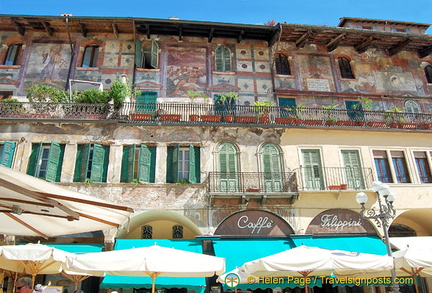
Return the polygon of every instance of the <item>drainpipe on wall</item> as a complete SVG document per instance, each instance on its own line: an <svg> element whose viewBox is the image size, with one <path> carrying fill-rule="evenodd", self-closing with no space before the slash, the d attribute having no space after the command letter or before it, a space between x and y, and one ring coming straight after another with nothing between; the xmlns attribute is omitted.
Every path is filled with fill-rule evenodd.
<svg viewBox="0 0 432 293"><path fill-rule="evenodd" d="M69 90L69 81L71 74L73 63L74 56L75 54L73 45L70 33L69 22L68 16L71 16L71 14L62 14L62 16L65 16L66 29L67 29L68 36L70 47L71 52L70 61L68 72L66 86L65 84L65 89L66 91ZM70 102L72 102L71 100Z"/></svg>

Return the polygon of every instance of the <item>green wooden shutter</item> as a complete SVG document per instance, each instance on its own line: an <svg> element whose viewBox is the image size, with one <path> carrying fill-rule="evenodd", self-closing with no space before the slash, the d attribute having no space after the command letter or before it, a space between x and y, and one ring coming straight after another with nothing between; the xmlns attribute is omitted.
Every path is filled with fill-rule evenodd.
<svg viewBox="0 0 432 293"><path fill-rule="evenodd" d="M157 92L142 92L141 95L137 96L136 101L136 113L153 113L156 109Z"/></svg>
<svg viewBox="0 0 432 293"><path fill-rule="evenodd" d="M37 167L41 164L39 162L41 159L43 149L42 142L41 143L33 144L32 147L32 151L29 159L29 163L27 173L28 174L32 176L38 177L39 174L38 173L39 168Z"/></svg>
<svg viewBox="0 0 432 293"><path fill-rule="evenodd" d="M190 146L189 144L189 177L188 179L190 183L196 183L198 182L199 174L197 171L197 164L199 164L199 161L196 161L196 152L199 152L199 148L197 148L191 144Z"/></svg>
<svg viewBox="0 0 432 293"><path fill-rule="evenodd" d="M85 182L87 178L87 173L90 156L90 149L91 145L90 144L86 144L84 145L79 145L78 147L76 163L75 165L74 182Z"/></svg>
<svg viewBox="0 0 432 293"><path fill-rule="evenodd" d="M238 179L237 166L236 155L237 153L234 146L229 143L225 143L221 145L219 150L220 184L220 191L229 191L236 192L238 189Z"/></svg>
<svg viewBox="0 0 432 293"><path fill-rule="evenodd" d="M302 150L304 167L303 165L305 183L307 190L322 190L324 186L323 187L322 171L320 159L320 154L318 150Z"/></svg>
<svg viewBox="0 0 432 293"><path fill-rule="evenodd" d="M179 171L178 168L178 161L180 149L180 145L176 145L174 148L173 152L172 163L172 178L174 183L176 183L178 180Z"/></svg>
<svg viewBox="0 0 432 293"><path fill-rule="evenodd" d="M57 180L58 168L60 168L59 161L60 163L61 155L61 149L60 144L53 142L51 142L50 148L46 173L46 179L47 181L56 182Z"/></svg>
<svg viewBox="0 0 432 293"><path fill-rule="evenodd" d="M136 145L134 144L135 145L125 146L123 148L122 164L121 177L121 182L132 182L134 178L135 162L135 155Z"/></svg>
<svg viewBox="0 0 432 293"><path fill-rule="evenodd" d="M223 71L223 60L222 51L223 47L217 47L215 51L215 70L221 72Z"/></svg>
<svg viewBox="0 0 432 293"><path fill-rule="evenodd" d="M229 49L225 47L223 52L224 52L223 56L224 60L224 72L228 72L232 71L231 66L232 68L231 59L231 53Z"/></svg>
<svg viewBox="0 0 432 293"><path fill-rule="evenodd" d="M90 181L98 183L103 182L103 176L105 169L104 164L105 166L105 160L106 152L105 148L101 145L95 144L93 148L93 153L91 170Z"/></svg>
<svg viewBox="0 0 432 293"><path fill-rule="evenodd" d="M152 40L151 53L151 66L156 69L158 68L158 60L159 50L159 46L157 42L158 41Z"/></svg>
<svg viewBox="0 0 432 293"><path fill-rule="evenodd" d="M266 192L275 192L282 191L283 186L282 181L282 170L279 151L275 145L271 144L266 144L263 148L263 156L262 154L264 177L264 184Z"/></svg>
<svg viewBox="0 0 432 293"><path fill-rule="evenodd" d="M13 160L16 144L15 142L5 141L3 146L3 150L1 155L0 164L7 167L11 168Z"/></svg>
<svg viewBox="0 0 432 293"><path fill-rule="evenodd" d="M364 189L363 176L358 151L350 151L342 151L343 158L344 164L345 175L347 182L341 182L347 184L349 189Z"/></svg>
<svg viewBox="0 0 432 293"><path fill-rule="evenodd" d="M141 145L140 149L139 160L139 166L138 177L139 181L149 182L150 184L151 172L151 159L152 155L150 150L148 146L144 145Z"/></svg>
<svg viewBox="0 0 432 293"><path fill-rule="evenodd" d="M135 44L135 64L137 68L141 68L142 66L142 44L140 40L138 39L136 39Z"/></svg>
<svg viewBox="0 0 432 293"><path fill-rule="evenodd" d="M172 176L173 172L172 171L172 161L174 149L173 147L168 147L167 152L167 158L166 163L167 161L166 176L166 182L168 183L172 183L174 182Z"/></svg>

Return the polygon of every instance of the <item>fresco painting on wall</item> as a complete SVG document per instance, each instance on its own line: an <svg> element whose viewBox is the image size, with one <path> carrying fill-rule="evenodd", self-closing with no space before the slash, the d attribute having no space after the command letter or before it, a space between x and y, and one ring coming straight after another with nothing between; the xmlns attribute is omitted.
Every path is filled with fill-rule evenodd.
<svg viewBox="0 0 432 293"><path fill-rule="evenodd" d="M313 91L334 91L334 83L331 69L330 58L327 56L314 56L300 55L298 58L300 62L300 72L302 80L303 88Z"/></svg>
<svg viewBox="0 0 432 293"><path fill-rule="evenodd" d="M42 83L59 88L64 88L67 77L70 57L70 49L67 45L61 44L34 43L31 51L28 65L25 76L25 88L28 88L33 85Z"/></svg>
<svg viewBox="0 0 432 293"><path fill-rule="evenodd" d="M206 48L188 48L186 51L184 48L174 47L168 48L167 83L167 96L186 96L186 92L189 90L194 90L205 91L207 81L206 72Z"/></svg>

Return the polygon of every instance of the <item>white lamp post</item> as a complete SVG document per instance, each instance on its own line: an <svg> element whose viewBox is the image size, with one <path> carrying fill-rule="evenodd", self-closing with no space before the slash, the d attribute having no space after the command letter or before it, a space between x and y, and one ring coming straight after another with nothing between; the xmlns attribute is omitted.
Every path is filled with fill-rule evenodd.
<svg viewBox="0 0 432 293"><path fill-rule="evenodd" d="M358 193L356 196L356 200L361 206L361 210L360 214L362 218L370 219L374 219L378 227L383 227L383 229L387 251L388 256L392 256L391 245L389 239L388 230L389 224L389 220L394 218L396 214L396 211L393 206L393 203L395 199L395 194L391 190L389 186L379 181L373 181L371 189L377 193L379 208L379 210L372 208L366 211L365 204L367 202L368 198L367 194L363 192ZM394 267L391 272L392 274L392 281L395 292L399 291L398 285L395 284L396 274Z"/></svg>

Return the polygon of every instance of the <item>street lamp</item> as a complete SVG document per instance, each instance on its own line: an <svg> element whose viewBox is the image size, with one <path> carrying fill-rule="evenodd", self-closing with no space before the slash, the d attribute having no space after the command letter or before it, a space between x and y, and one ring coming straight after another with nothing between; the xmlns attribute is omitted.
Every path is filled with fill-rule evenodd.
<svg viewBox="0 0 432 293"><path fill-rule="evenodd" d="M389 186L379 181L373 181L371 188L377 195L378 200L379 210L372 208L366 211L365 204L367 202L368 198L367 194L363 192L358 193L356 196L356 201L361 205L361 209L360 214L362 218L368 219L372 219L376 222L378 227L382 226L384 234L387 251L388 256L392 257L391 245L389 239L388 230L389 224L389 220L394 218L396 214L396 211L393 206L393 203L395 199L395 194L391 190ZM391 271L392 275L392 281L395 292L398 292L398 286L395 284L396 274L394 266Z"/></svg>

